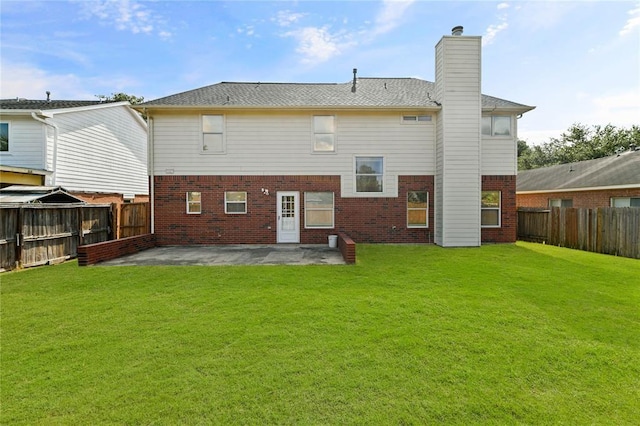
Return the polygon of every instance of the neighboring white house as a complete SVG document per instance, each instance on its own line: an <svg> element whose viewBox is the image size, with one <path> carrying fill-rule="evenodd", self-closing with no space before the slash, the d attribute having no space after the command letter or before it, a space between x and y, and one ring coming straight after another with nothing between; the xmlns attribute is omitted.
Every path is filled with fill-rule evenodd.
<svg viewBox="0 0 640 426"><path fill-rule="evenodd" d="M131 109L128 102L72 101L48 100L0 99L0 181L3 187L13 185L60 186L88 201L120 200L132 200L136 197L148 198L147 149L147 125L137 112Z"/></svg>
<svg viewBox="0 0 640 426"><path fill-rule="evenodd" d="M263 83L220 83L133 106L149 116L151 195L154 233L159 244L267 243L319 243L327 240L327 235L344 231L357 242L434 242L443 246L477 246L484 242L514 242L516 235L515 177L517 173L517 119L533 107L481 94L481 37L456 35L442 37L436 48L435 83L413 78L359 78L355 69L352 82L333 84Z"/></svg>

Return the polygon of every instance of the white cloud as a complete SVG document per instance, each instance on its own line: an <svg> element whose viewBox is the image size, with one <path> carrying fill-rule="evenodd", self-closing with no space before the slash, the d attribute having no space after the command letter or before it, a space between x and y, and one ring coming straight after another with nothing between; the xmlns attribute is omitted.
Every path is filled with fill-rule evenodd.
<svg viewBox="0 0 640 426"><path fill-rule="evenodd" d="M107 95L120 91L125 91L132 86L137 85L136 81L126 77L120 77L111 75L82 78L74 73L58 74L51 73L29 64L19 64L3 62L2 67L3 71L0 76L0 98L9 99L17 97L31 99L46 99L46 91L51 91L52 99L73 99L94 100L96 95Z"/></svg>
<svg viewBox="0 0 640 426"><path fill-rule="evenodd" d="M640 27L640 2L634 8L627 12L630 16L622 30L619 33L620 36L625 36L633 32L635 28Z"/></svg>
<svg viewBox="0 0 640 426"><path fill-rule="evenodd" d="M278 12L274 18L271 18L271 20L276 22L279 26L284 27L288 27L296 23L303 18L307 14L301 13L294 13L288 10L284 10Z"/></svg>
<svg viewBox="0 0 640 426"><path fill-rule="evenodd" d="M508 28L507 15L506 11L498 16L500 23L496 24L492 24L488 27L482 40L482 45L486 46L493 43L497 35ZM510 6L506 3L501 3L497 5L497 10L503 10L508 8Z"/></svg>
<svg viewBox="0 0 640 426"><path fill-rule="evenodd" d="M152 34L155 30L161 38L166 39L171 38L171 33L165 30L155 28L162 25L163 20L144 5L135 0L102 0L98 1L91 1L81 2L82 13L86 19L96 18L104 24L114 26L117 30L124 31L129 31L134 34Z"/></svg>
<svg viewBox="0 0 640 426"><path fill-rule="evenodd" d="M323 62L339 54L345 49L355 44L349 40L348 34L342 33L333 34L329 32L329 27L325 26L320 28L316 27L307 27L297 30L285 33L284 36L297 38L298 43L297 52L303 55L302 62L306 64L314 64Z"/></svg>
<svg viewBox="0 0 640 426"><path fill-rule="evenodd" d="M499 24L493 24L488 27L482 41L482 45L485 46L491 44L495 39L498 33L508 28L508 22L503 22Z"/></svg>
<svg viewBox="0 0 640 426"><path fill-rule="evenodd" d="M610 123L619 126L623 126L627 127L638 123L640 115L640 94L637 89L635 91L631 90L627 92L594 97L591 101L593 109L588 120L593 123L604 125Z"/></svg>
<svg viewBox="0 0 640 426"><path fill-rule="evenodd" d="M383 34L390 31L399 25L402 17L411 4L414 3L414 0L383 0L383 7L377 15L375 22L374 35Z"/></svg>

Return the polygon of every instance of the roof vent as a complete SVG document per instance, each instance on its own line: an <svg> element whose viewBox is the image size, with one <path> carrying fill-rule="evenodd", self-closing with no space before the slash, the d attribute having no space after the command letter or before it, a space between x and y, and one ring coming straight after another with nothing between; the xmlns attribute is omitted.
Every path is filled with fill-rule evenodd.
<svg viewBox="0 0 640 426"><path fill-rule="evenodd" d="M51 92L50 91L46 91L47 98L46 100L47 102L51 102L50 97Z"/></svg>
<svg viewBox="0 0 640 426"><path fill-rule="evenodd" d="M353 71L353 82L351 90L352 93L356 93L357 75L357 68L354 68Z"/></svg>
<svg viewBox="0 0 640 426"><path fill-rule="evenodd" d="M463 26L457 26L453 28L452 29L452 35L455 36L461 36L463 33Z"/></svg>

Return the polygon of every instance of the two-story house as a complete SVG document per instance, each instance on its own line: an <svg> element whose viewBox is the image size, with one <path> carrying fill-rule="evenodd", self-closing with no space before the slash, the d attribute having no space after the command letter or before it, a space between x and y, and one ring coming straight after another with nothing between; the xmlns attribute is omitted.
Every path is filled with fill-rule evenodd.
<svg viewBox="0 0 640 426"><path fill-rule="evenodd" d="M137 112L132 110L127 102L74 101L52 100L45 100L7 99L0 100L0 180L2 186L21 185L63 187L76 196L88 202L117 202L148 199L147 149L147 125Z"/></svg>
<svg viewBox="0 0 640 426"><path fill-rule="evenodd" d="M435 47L435 83L413 78L359 78L355 69L352 82L332 84L262 83L219 83L134 106L149 117L149 172L151 176L152 228L158 244L303 243L325 243L328 235L343 231L357 242L435 243L444 246L477 246L484 242L514 242L516 237L517 122L521 115L533 107L481 94L481 36L463 36L459 26L453 36L444 36Z"/></svg>

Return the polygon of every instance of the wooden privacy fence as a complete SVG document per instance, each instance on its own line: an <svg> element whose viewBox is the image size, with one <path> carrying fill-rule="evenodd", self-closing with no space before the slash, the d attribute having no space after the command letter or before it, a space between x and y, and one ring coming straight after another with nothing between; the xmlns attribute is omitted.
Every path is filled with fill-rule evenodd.
<svg viewBox="0 0 640 426"><path fill-rule="evenodd" d="M143 203L132 203L122 204L118 206L116 218L117 239L125 238L135 236L142 235L150 233L150 205L147 201Z"/></svg>
<svg viewBox="0 0 640 426"><path fill-rule="evenodd" d="M518 239L528 241L545 243L569 248L633 258L640 258L640 208L599 208L595 209L559 208L555 207L549 210L521 208L518 211L518 226L517 231Z"/></svg>
<svg viewBox="0 0 640 426"><path fill-rule="evenodd" d="M111 205L40 204L29 204L18 206L4 207L0 208L0 233L0 270L12 269L18 266L28 267L59 262L77 256L77 245L106 241L111 238Z"/></svg>

